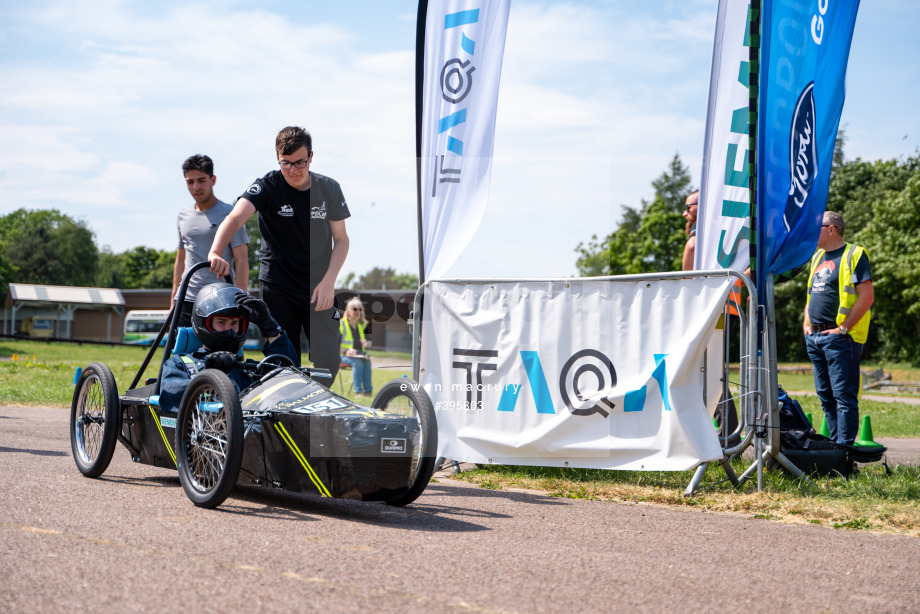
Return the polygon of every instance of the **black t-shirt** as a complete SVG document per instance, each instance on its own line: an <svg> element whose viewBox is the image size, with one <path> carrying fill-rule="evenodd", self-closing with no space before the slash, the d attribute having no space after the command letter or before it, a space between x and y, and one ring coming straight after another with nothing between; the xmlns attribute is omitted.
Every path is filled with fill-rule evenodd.
<svg viewBox="0 0 920 614"><path fill-rule="evenodd" d="M280 170L274 170L257 180L240 196L249 200L259 213L258 224L263 239L260 255L260 280L279 286L292 293L309 296L328 270L333 244L329 222L347 219L350 214L338 183L331 179L311 172L311 188L302 192L288 185Z"/></svg>
<svg viewBox="0 0 920 614"><path fill-rule="evenodd" d="M809 319L812 324L830 324L835 323L840 304L839 291L839 275L841 258L846 248L844 246L836 250L825 253L823 261L816 266L812 281L811 293L808 310ZM856 284L870 280L871 276L868 255L864 253L857 263L854 273Z"/></svg>

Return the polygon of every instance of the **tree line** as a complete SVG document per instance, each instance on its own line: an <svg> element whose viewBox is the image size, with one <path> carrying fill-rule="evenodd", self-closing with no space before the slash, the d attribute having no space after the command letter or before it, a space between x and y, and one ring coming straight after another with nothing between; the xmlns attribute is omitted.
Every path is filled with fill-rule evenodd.
<svg viewBox="0 0 920 614"><path fill-rule="evenodd" d="M846 224L844 240L865 247L869 254L875 295L869 337L864 347L863 358L920 365L920 151L905 159L868 161L843 159L841 137L835 152L826 210L841 212ZM694 189L687 169L676 154L662 174L652 182L655 196L652 201L642 201L638 207L624 206L623 222L611 233L602 237L595 235L575 248L579 273L584 276L612 275L680 270L682 250L687 238L682 211L686 196ZM804 268L789 279L777 278L775 288L775 305L778 358L785 361L807 361L802 330L808 270Z"/></svg>
<svg viewBox="0 0 920 614"><path fill-rule="evenodd" d="M75 219L57 210L29 210L22 208L0 218L0 298L5 297L9 283L76 286L128 289L171 288L176 252L138 246L116 254L109 247L97 248L94 234L85 221ZM407 273L397 274L394 269L376 267L360 277L351 272L343 282L343 289L417 289L419 277ZM261 238L256 215L248 220L250 280L258 280L259 255Z"/></svg>

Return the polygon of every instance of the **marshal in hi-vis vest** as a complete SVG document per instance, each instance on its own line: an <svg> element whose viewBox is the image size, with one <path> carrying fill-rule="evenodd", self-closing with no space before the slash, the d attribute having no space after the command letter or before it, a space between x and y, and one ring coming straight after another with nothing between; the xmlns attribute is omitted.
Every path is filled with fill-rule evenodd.
<svg viewBox="0 0 920 614"><path fill-rule="evenodd" d="M858 297L854 278L856 266L859 260L866 252L864 248L847 243L841 259L841 267L839 273L839 306L836 319L838 325L842 324L850 312ZM851 338L858 343L865 343L868 335L871 311L870 309L848 332ZM818 248L811 260L807 288L806 311L810 302L814 272L816 268L824 258L825 250Z"/></svg>
<svg viewBox="0 0 920 614"><path fill-rule="evenodd" d="M342 337L341 346L341 352L344 356L346 350L353 348L363 352L363 343L356 346L352 345L354 341L351 328L346 318L341 318L339 326ZM359 333L360 340L364 341L366 324L362 324L359 322L355 322Z"/></svg>

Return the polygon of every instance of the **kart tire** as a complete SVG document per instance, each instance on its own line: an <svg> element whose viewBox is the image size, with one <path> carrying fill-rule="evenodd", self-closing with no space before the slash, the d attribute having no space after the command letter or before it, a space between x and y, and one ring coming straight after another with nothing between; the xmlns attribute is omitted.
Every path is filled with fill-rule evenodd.
<svg viewBox="0 0 920 614"><path fill-rule="evenodd" d="M120 404L115 379L110 369L104 364L96 362L89 365L83 370L74 391L70 419L70 435L73 457L78 468L85 477L95 478L103 474L112 460L120 426Z"/></svg>
<svg viewBox="0 0 920 614"><path fill-rule="evenodd" d="M207 369L200 372L191 380L180 402L177 424L175 444L179 477L185 493L195 505L206 508L214 508L224 502L234 488L241 468L243 453L243 421L238 391L225 373L214 369Z"/></svg>
<svg viewBox="0 0 920 614"><path fill-rule="evenodd" d="M380 390L371 404L372 408L404 414L403 409L410 407L414 415L419 421L421 433L421 453L413 481L408 491L386 500L388 505L401 507L413 502L420 496L429 483L434 472L438 445L437 434L437 422L431 401L427 393L416 381L405 378L399 378L390 381Z"/></svg>

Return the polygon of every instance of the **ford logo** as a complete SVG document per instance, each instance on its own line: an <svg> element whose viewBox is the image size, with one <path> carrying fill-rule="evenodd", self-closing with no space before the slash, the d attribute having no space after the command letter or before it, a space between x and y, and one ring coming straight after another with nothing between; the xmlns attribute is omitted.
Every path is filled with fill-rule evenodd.
<svg viewBox="0 0 920 614"><path fill-rule="evenodd" d="M813 92L814 82L810 82L800 95L795 108L791 125L789 154L790 188L783 219L787 233L798 217L817 175L815 113L815 105Z"/></svg>

